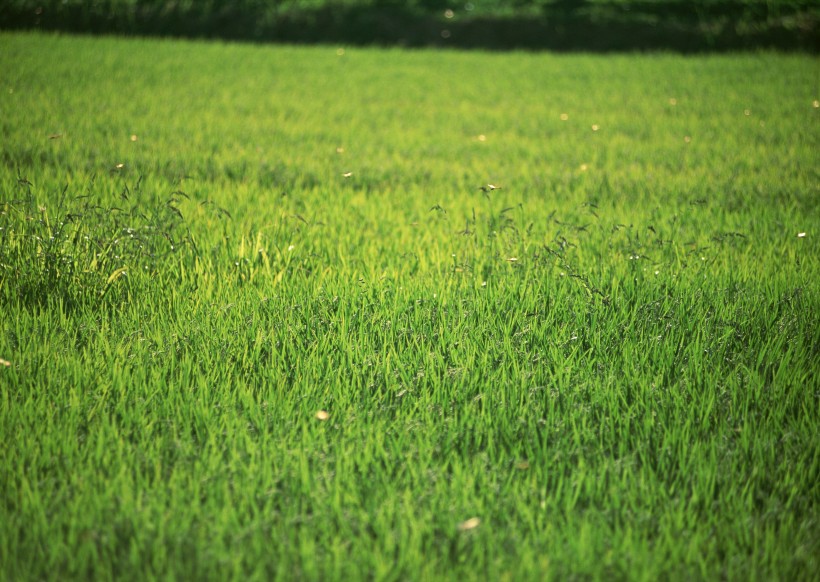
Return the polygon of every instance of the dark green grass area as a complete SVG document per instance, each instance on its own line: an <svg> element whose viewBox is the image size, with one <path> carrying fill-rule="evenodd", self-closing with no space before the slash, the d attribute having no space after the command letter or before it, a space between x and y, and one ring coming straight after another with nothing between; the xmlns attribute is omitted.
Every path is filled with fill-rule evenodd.
<svg viewBox="0 0 820 582"><path fill-rule="evenodd" d="M767 54L700 57L552 55L277 47L4 34L0 36L0 455L0 579L460 579L811 580L820 556L819 311L820 291L817 61L807 56Z"/></svg>

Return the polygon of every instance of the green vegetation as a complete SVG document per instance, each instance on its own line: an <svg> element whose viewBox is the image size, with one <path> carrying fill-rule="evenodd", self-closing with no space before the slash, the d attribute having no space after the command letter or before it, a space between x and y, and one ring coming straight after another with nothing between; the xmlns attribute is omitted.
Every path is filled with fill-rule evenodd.
<svg viewBox="0 0 820 582"><path fill-rule="evenodd" d="M300 43L309 42L502 49L519 48L560 50L611 51L662 49L688 52L771 48L817 52L820 5L816 0L515 0L476 0L453 2L446 0L109 0L90 2L83 0L8 0L0 5L0 29L48 30L93 33L209 38Z"/></svg>
<svg viewBox="0 0 820 582"><path fill-rule="evenodd" d="M820 569L820 378L817 60L797 55L615 57L278 47L4 34L0 36L0 488L0 579L83 579L655 579L808 580Z"/></svg>

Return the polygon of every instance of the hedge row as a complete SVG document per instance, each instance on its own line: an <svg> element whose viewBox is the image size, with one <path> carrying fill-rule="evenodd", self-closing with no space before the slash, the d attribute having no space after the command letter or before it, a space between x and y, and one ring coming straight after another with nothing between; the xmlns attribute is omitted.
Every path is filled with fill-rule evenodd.
<svg viewBox="0 0 820 582"><path fill-rule="evenodd" d="M685 52L769 48L818 52L820 5L816 0L636 0L520 0L516 2L482 1L415 0L402 2L393 0L124 0L15 0L0 2L0 29L33 29L68 32L227 39L266 42L368 44L503 49L517 48L591 51L667 49Z"/></svg>

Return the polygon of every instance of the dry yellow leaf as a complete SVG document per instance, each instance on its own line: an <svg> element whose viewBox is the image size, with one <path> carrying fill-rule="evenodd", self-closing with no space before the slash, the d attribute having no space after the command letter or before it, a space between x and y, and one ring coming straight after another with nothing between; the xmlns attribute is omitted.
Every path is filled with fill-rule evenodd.
<svg viewBox="0 0 820 582"><path fill-rule="evenodd" d="M463 532L474 529L480 525L480 519L477 517L473 517L461 522L458 526L458 530Z"/></svg>

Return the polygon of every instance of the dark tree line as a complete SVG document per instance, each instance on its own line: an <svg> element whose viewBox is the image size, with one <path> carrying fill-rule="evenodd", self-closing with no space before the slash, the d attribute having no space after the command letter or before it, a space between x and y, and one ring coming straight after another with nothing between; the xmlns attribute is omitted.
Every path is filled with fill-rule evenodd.
<svg viewBox="0 0 820 582"><path fill-rule="evenodd" d="M227 39L266 42L371 44L499 49L517 48L596 51L665 49L685 52L769 48L817 52L820 47L817 30L820 23L820 1L807 0L515 0L511 2L482 2L480 9L464 10L467 0L317 0L0 0L0 29L33 29L70 32Z"/></svg>

